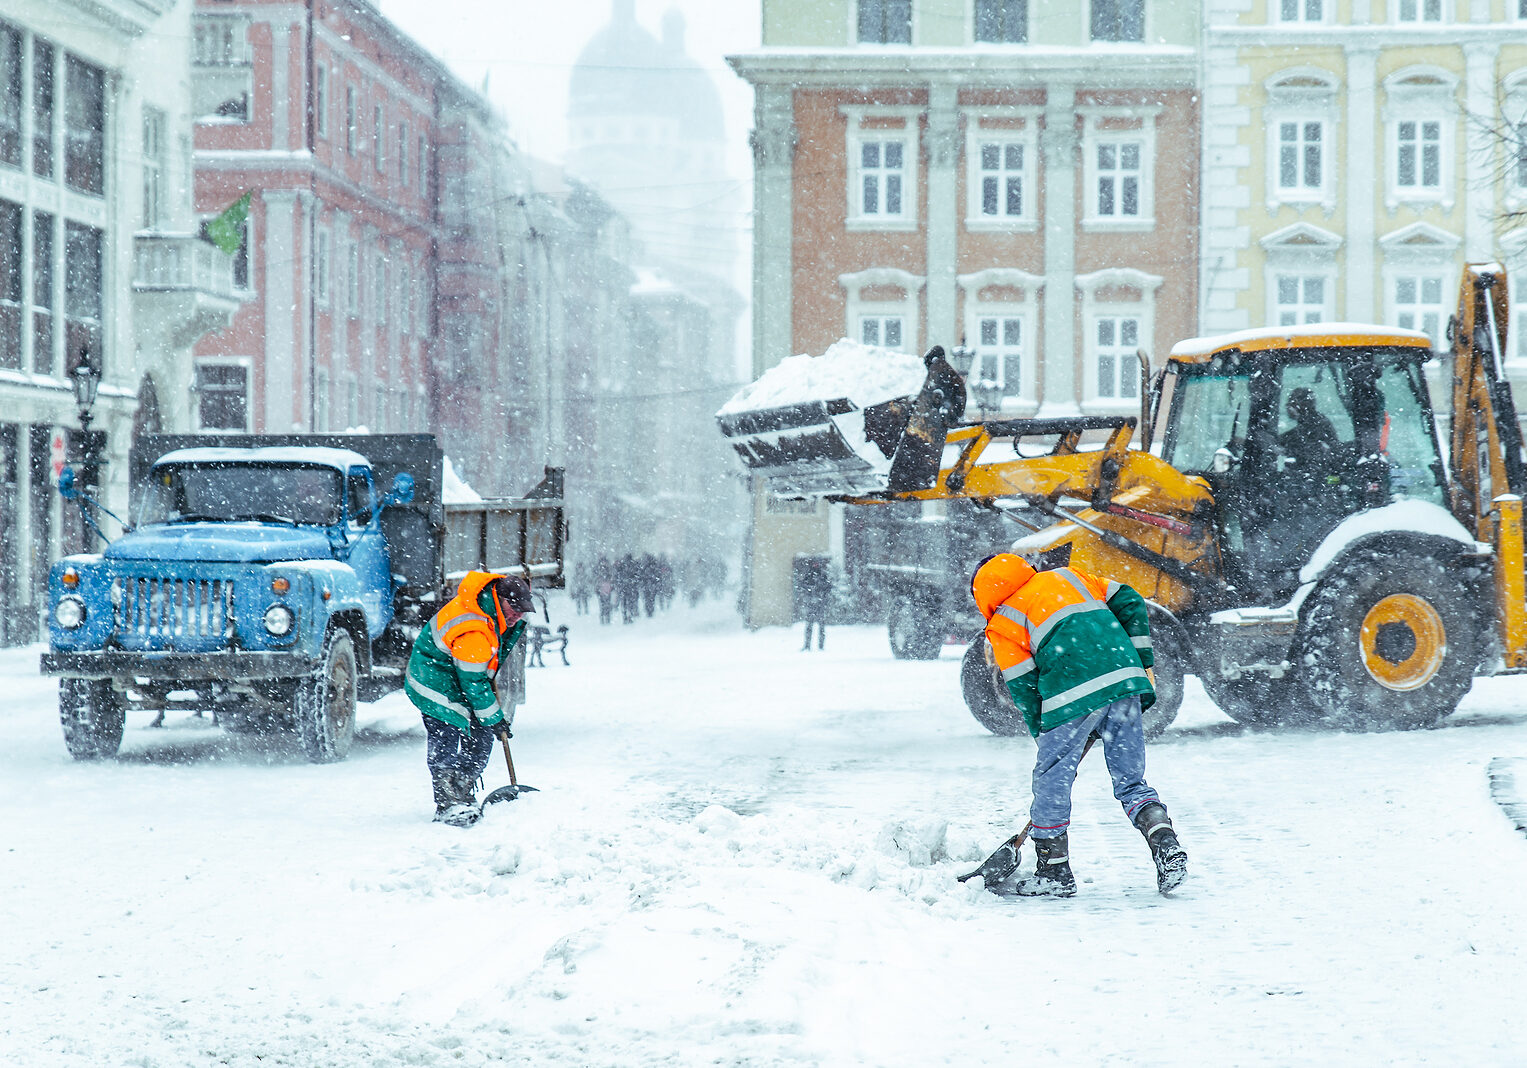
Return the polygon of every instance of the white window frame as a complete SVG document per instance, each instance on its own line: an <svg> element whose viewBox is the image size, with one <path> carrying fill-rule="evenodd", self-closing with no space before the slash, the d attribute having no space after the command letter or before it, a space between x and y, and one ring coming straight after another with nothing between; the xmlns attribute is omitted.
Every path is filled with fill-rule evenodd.
<svg viewBox="0 0 1527 1068"><path fill-rule="evenodd" d="M329 70L324 64L318 64L314 71L314 112L315 136L320 139L327 139L328 134Z"/></svg>
<svg viewBox="0 0 1527 1068"><path fill-rule="evenodd" d="M347 84L345 88L344 100L345 114L345 147L346 155L354 156L358 147L358 101L356 87L352 84Z"/></svg>
<svg viewBox="0 0 1527 1068"><path fill-rule="evenodd" d="M148 230L160 230L167 216L168 187L166 138L168 130L168 120L164 110L146 104L142 110L142 143L143 229ZM31 141L30 135L23 140Z"/></svg>
<svg viewBox="0 0 1527 1068"><path fill-rule="evenodd" d="M326 227L320 227L315 230L314 249L313 281L316 306L328 309L331 300L332 270L332 232Z"/></svg>
<svg viewBox="0 0 1527 1068"><path fill-rule="evenodd" d="M1322 308L1323 321L1334 321L1338 318L1336 297L1337 255L1344 239L1339 235L1308 223L1296 223L1265 236L1259 243L1264 251L1264 326L1278 327L1278 279L1283 276L1320 277L1325 281Z"/></svg>
<svg viewBox="0 0 1527 1068"><path fill-rule="evenodd" d="M1015 392L1003 394L1000 413L1005 417L1032 415L1039 405L1038 376L1041 343L1038 304L1045 282L1044 277L1015 268L988 268L983 270L958 276L957 281L963 296L963 333L966 345L977 352L977 361L972 366L971 385L980 380L981 339L980 322L988 318L1018 318L1022 323L1020 378ZM982 301L982 291L994 288L1022 292L1022 297Z"/></svg>
<svg viewBox="0 0 1527 1068"><path fill-rule="evenodd" d="M216 356L199 356L194 359L192 370L192 378L190 390L192 394L191 413L195 430L216 430L246 433L250 431L255 405L253 390L252 357L220 355ZM245 421L243 427L206 427L202 421L202 392L199 373L201 367L237 367L243 370L244 378Z"/></svg>
<svg viewBox="0 0 1527 1068"><path fill-rule="evenodd" d="M1391 213L1403 205L1418 208L1436 204L1449 212L1456 202L1458 179L1455 173L1455 142L1459 110L1457 102L1458 76L1435 67L1407 67L1384 79L1385 101L1383 111L1386 139L1385 152L1386 206ZM1415 123L1418 146L1423 126L1432 122L1439 123L1438 154L1438 183L1437 187L1399 185L1400 128L1402 124ZM1415 163L1419 177L1425 162L1419 155ZM1428 79L1425 83L1417 83L1416 79Z"/></svg>
<svg viewBox="0 0 1527 1068"><path fill-rule="evenodd" d="M1271 271L1271 310L1269 326L1277 327L1306 325L1335 321L1333 288L1334 272L1329 273L1321 270L1302 270L1296 267ZM1308 286L1311 281L1319 281L1321 293L1318 318L1309 318L1310 311L1315 305L1306 299ZM1284 284L1292 281L1296 293L1292 303L1286 303L1283 298ZM1285 309L1293 309L1291 322L1284 322Z"/></svg>
<svg viewBox="0 0 1527 1068"><path fill-rule="evenodd" d="M1030 232L1038 228L1037 197L1037 119L1041 111L1037 108L1013 108L1000 111L985 108L978 114L968 110L966 114L966 229L975 231ZM1023 164L1016 174L1022 184L1022 211L1014 216L1001 212L994 215L984 214L984 184L986 173L982 166L982 145L997 144L1005 151L1007 145L1016 145L1022 148ZM981 125L982 118L997 120L1021 120L1022 126L985 127ZM999 206L1003 206L1003 190L999 189Z"/></svg>
<svg viewBox="0 0 1527 1068"><path fill-rule="evenodd" d="M1331 21L1336 0L1268 0L1269 21L1285 26L1324 25ZM1292 18L1285 9L1287 5L1292 5L1294 13ZM1318 12L1312 18L1312 10Z"/></svg>
<svg viewBox="0 0 1527 1068"><path fill-rule="evenodd" d="M1108 268L1076 277L1075 284L1081 296L1080 307L1083 365L1083 390L1082 411L1091 414L1134 414L1140 411L1140 397L1103 397L1099 395L1097 320L1103 317L1126 317L1138 320L1138 345L1154 362L1155 314L1157 293L1164 281L1163 277L1132 268ZM1133 289L1139 296L1133 301L1115 299L1101 300L1098 295L1102 290Z"/></svg>
<svg viewBox="0 0 1527 1068"><path fill-rule="evenodd" d="M1282 204L1320 205L1328 216L1337 208L1336 169L1338 158L1335 148L1339 115L1336 103L1336 77L1321 68L1304 67L1280 70L1265 81L1266 99L1263 116L1266 133L1266 201L1268 212L1275 213ZM1322 125L1321 183L1316 187L1303 186L1285 187L1281 184L1282 126L1291 122L1303 125L1315 121ZM1301 173L1305 162L1302 152L1299 162Z"/></svg>
<svg viewBox="0 0 1527 1068"><path fill-rule="evenodd" d="M875 317L899 317L903 324L902 347L896 351L917 352L920 339L919 295L925 283L924 278L896 268L871 268L866 270L840 275L839 282L846 294L845 334L855 340L860 340L863 319ZM900 288L903 294L900 300L865 300L863 290L882 287Z"/></svg>
<svg viewBox="0 0 1527 1068"><path fill-rule="evenodd" d="M372 294L374 306L372 310L372 321L379 326L384 326L388 321L387 309L388 299L388 280L387 257L385 251L378 251L373 259L372 278Z"/></svg>
<svg viewBox="0 0 1527 1068"><path fill-rule="evenodd" d="M385 103L379 101L373 103L373 161L374 169L377 174L385 174L386 168L386 112Z"/></svg>
<svg viewBox="0 0 1527 1068"><path fill-rule="evenodd" d="M398 144L398 179L400 186L407 189L409 181L410 123L405 119L399 121Z"/></svg>
<svg viewBox="0 0 1527 1068"><path fill-rule="evenodd" d="M845 107L839 110L847 117L847 205L846 228L851 231L881 230L910 231L918 228L918 172L920 167L918 125L922 109L914 107L871 108ZM893 215L885 212L867 213L863 211L863 182L862 147L869 142L900 143L902 149L901 188L901 211ZM901 120L901 127L883 126L878 123ZM866 128L866 121L877 124Z"/></svg>
<svg viewBox="0 0 1527 1068"><path fill-rule="evenodd" d="M1507 210L1518 211L1527 205L1527 71L1520 71L1505 80L1503 87L1503 100L1500 121L1507 134L1503 146L1505 176L1504 187Z"/></svg>
<svg viewBox="0 0 1527 1068"><path fill-rule="evenodd" d="M361 313L361 259L359 243L353 240L347 243L345 284L346 288L346 311L349 317L358 318Z"/></svg>
<svg viewBox="0 0 1527 1068"><path fill-rule="evenodd" d="M1082 146L1084 170L1082 227L1089 231L1141 232L1153 230L1156 225L1154 214L1155 173L1157 162L1155 130L1156 119L1161 110L1159 105L1132 107L1077 107L1077 111L1083 118ZM1132 142L1140 144L1139 188L1137 194L1137 215L1100 215L1098 208L1100 181L1098 147L1106 143L1124 144ZM1105 122L1111 123L1118 120L1137 121L1139 126L1125 129L1103 128ZM1122 207L1122 192L1116 188L1115 200Z"/></svg>
<svg viewBox="0 0 1527 1068"><path fill-rule="evenodd" d="M1460 236L1424 222L1417 222L1382 237L1378 240L1383 257L1382 279L1386 323L1401 326L1397 291L1399 278L1432 276L1441 280L1439 299L1432 307L1439 312L1439 332L1433 339L1438 352L1447 347L1444 332L1453 307L1458 275L1457 258L1462 243Z"/></svg>
<svg viewBox="0 0 1527 1068"><path fill-rule="evenodd" d="M1402 26L1428 27L1446 25L1452 21L1449 0L1388 0L1388 4L1391 24ZM1433 7L1437 13L1437 18L1426 18L1427 7Z"/></svg>

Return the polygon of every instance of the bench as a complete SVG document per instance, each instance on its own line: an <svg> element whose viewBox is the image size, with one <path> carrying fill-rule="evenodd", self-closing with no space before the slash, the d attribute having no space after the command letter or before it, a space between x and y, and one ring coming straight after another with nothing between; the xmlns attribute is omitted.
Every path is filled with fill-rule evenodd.
<svg viewBox="0 0 1527 1068"><path fill-rule="evenodd" d="M560 653L562 663L566 666L570 666L566 652L569 628L566 624L559 625L554 632L550 627L538 624L531 624L528 629L529 646L526 666L545 666L543 658L543 650L550 648Z"/></svg>

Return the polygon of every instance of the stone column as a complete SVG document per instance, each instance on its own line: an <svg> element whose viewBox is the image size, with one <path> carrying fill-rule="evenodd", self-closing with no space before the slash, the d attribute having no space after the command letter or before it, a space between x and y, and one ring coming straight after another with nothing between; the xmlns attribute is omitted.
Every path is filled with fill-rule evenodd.
<svg viewBox="0 0 1527 1068"><path fill-rule="evenodd" d="M948 350L959 343L960 336L957 312L957 264L960 206L957 201L957 165L960 155L960 133L956 85L935 83L930 86L925 151L927 162L927 182L925 348L940 343Z"/></svg>
<svg viewBox="0 0 1527 1068"><path fill-rule="evenodd" d="M1075 84L1053 82L1048 88L1040 143L1045 170L1043 216L1045 278L1040 416L1078 414L1075 275L1075 242L1077 221L1076 176L1079 139L1076 129Z"/></svg>
<svg viewBox="0 0 1527 1068"><path fill-rule="evenodd" d="M1347 46L1346 111L1346 152L1327 152L1326 166L1336 168L1333 179L1344 186L1347 222L1345 271L1337 272L1344 284L1344 319L1354 322L1372 322L1380 312L1374 297L1381 284L1376 268L1376 206L1386 181L1382 154L1384 150L1377 135L1379 104L1376 70L1378 48L1365 43Z"/></svg>
<svg viewBox="0 0 1527 1068"><path fill-rule="evenodd" d="M1463 45L1466 62L1464 118L1466 129L1466 154L1457 172L1463 176L1461 181L1465 215L1464 256L1469 263L1495 260L1494 237L1496 205L1494 181L1470 180L1473 175L1492 176L1499 172L1495 162L1497 133L1502 121L1497 109L1495 70L1499 49L1496 42L1476 41Z"/></svg>
<svg viewBox="0 0 1527 1068"><path fill-rule="evenodd" d="M755 160L752 372L755 378L793 352L793 163L798 137L793 111L793 92L788 86L759 85L755 91L755 128L749 137Z"/></svg>
<svg viewBox="0 0 1527 1068"><path fill-rule="evenodd" d="M264 398L251 398L251 412L263 407L265 433L288 433L293 423L295 387L294 361L296 357L298 316L294 311L297 300L295 281L298 259L294 246L296 193L284 190L267 190L259 194L264 206L263 226L257 235L264 272L259 287L263 304L264 333Z"/></svg>

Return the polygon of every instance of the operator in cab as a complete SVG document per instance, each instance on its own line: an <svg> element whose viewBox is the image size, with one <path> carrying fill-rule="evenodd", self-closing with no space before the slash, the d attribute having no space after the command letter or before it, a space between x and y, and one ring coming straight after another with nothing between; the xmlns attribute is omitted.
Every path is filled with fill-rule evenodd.
<svg viewBox="0 0 1527 1068"><path fill-rule="evenodd" d="M509 653L526 629L525 616L534 609L530 586L523 578L472 570L462 579L456 595L438 611L415 641L406 671L404 691L421 713L427 735L426 759L434 791L435 821L458 827L473 826L482 815L473 791L490 758L495 737L509 738L513 704L499 698L497 680L501 668L507 669Z"/></svg>

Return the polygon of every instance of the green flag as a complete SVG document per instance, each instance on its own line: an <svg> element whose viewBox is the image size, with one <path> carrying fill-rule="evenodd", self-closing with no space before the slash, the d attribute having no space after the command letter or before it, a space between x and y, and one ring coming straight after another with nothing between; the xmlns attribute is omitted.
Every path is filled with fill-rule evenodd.
<svg viewBox="0 0 1527 1068"><path fill-rule="evenodd" d="M237 252L243 242L243 225L248 216L253 191L244 194L217 217L207 222L205 232L209 241L226 254L231 255Z"/></svg>

